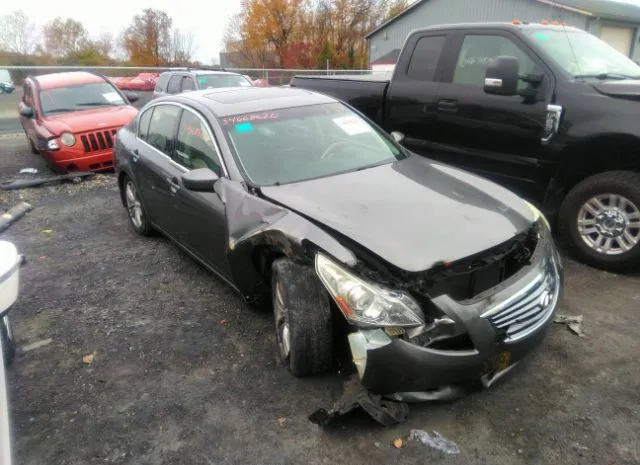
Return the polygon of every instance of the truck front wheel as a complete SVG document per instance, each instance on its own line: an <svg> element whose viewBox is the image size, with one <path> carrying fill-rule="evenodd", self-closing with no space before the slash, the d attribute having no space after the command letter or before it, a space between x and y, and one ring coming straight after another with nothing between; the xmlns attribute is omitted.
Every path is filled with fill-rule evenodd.
<svg viewBox="0 0 640 465"><path fill-rule="evenodd" d="M559 214L559 224L562 235L572 250L581 261L599 268L615 271L623 271L640 264L640 173L629 171L609 171L592 176L578 183L563 200Z"/></svg>

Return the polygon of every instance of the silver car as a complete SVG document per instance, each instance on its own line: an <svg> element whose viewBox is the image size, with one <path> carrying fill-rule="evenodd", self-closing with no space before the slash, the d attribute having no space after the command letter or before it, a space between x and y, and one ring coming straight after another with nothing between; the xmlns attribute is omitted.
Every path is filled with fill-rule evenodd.
<svg viewBox="0 0 640 465"><path fill-rule="evenodd" d="M195 90L229 87L250 87L254 84L246 76L232 72L188 69L190 70L170 71L161 73L160 77L153 92L152 99L168 95L172 95Z"/></svg>

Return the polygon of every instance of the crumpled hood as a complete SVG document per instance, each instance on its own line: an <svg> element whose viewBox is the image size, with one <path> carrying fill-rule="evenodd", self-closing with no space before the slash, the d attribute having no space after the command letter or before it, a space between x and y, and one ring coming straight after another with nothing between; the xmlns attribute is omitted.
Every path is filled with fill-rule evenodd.
<svg viewBox="0 0 640 465"><path fill-rule="evenodd" d="M613 97L626 98L636 100L640 100L640 80L613 80L611 81L607 81L592 83L592 87L602 94Z"/></svg>
<svg viewBox="0 0 640 465"><path fill-rule="evenodd" d="M96 109L63 113L47 116L44 119L46 126L53 134L58 135L66 131L74 133L78 133L95 130L118 127L118 128L127 124L136 116L138 110L128 104L124 106L96 108Z"/></svg>
<svg viewBox="0 0 640 465"><path fill-rule="evenodd" d="M412 156L407 159L365 170L287 185L265 187L261 189L266 197L329 227L348 237L396 267L411 272L423 271L442 261L454 261L485 250L504 242L527 229L534 222L534 214L524 201L509 191L489 181L464 171L417 156Z"/></svg>

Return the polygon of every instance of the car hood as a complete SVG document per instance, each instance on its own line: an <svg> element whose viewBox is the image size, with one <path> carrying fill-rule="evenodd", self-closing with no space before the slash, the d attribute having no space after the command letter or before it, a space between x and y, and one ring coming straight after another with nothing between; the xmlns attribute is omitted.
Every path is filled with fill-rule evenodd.
<svg viewBox="0 0 640 465"><path fill-rule="evenodd" d="M58 135L64 131L68 131L74 133L79 133L93 130L120 127L129 123L136 115L138 111L133 106L127 105L126 106L110 107L64 113L48 116L44 118L45 123L48 129L54 134Z"/></svg>
<svg viewBox="0 0 640 465"><path fill-rule="evenodd" d="M411 272L423 271L442 261L453 261L472 255L500 244L525 231L536 220L533 211L521 198L496 184L467 172L414 155L394 163L350 173L297 183L261 188L263 195L344 235L396 267Z"/></svg>
<svg viewBox="0 0 640 465"><path fill-rule="evenodd" d="M592 87L602 94L613 97L617 97L640 100L640 80L619 80L615 81L607 81L595 83L591 83Z"/></svg>

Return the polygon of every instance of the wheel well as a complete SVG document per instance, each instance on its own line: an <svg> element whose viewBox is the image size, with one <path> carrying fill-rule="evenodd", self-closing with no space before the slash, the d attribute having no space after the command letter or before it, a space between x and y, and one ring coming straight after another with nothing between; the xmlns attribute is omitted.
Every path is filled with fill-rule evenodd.
<svg viewBox="0 0 640 465"><path fill-rule="evenodd" d="M274 261L280 258L286 257L286 254L280 250L265 244L258 246L253 250L252 257L252 262L256 272L262 279L262 283L261 287L264 292L270 289L271 268Z"/></svg>
<svg viewBox="0 0 640 465"><path fill-rule="evenodd" d="M128 177L127 173L123 171L119 174L118 179L118 183L120 198L123 205L124 206L126 206L125 202L123 185L125 177Z"/></svg>
<svg viewBox="0 0 640 465"><path fill-rule="evenodd" d="M545 199L545 208L550 212L557 212L563 199L570 190L580 182L589 177L602 172L617 170L626 170L640 172L640 138L628 135L605 135L587 140L569 147L558 155L560 161L554 174Z"/></svg>
<svg viewBox="0 0 640 465"><path fill-rule="evenodd" d="M640 138L624 135L612 135L593 138L571 147L561 154L561 162L555 177L556 186L562 190L564 194L577 184L588 177L605 171L620 170L640 171Z"/></svg>

